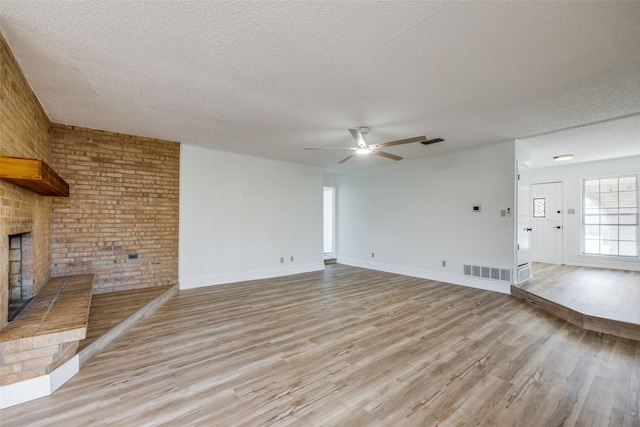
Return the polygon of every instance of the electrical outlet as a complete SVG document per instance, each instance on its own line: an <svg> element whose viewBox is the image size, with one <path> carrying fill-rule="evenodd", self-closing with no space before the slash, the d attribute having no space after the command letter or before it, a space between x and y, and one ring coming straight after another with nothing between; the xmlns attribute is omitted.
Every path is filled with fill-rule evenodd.
<svg viewBox="0 0 640 427"><path fill-rule="evenodd" d="M280 263L284 263L284 257L280 257Z"/></svg>
<svg viewBox="0 0 640 427"><path fill-rule="evenodd" d="M373 259L375 255L374 252L371 252L371 256Z"/></svg>
<svg viewBox="0 0 640 427"><path fill-rule="evenodd" d="M442 260L442 267L446 267L446 260Z"/></svg>
<svg viewBox="0 0 640 427"><path fill-rule="evenodd" d="M290 261L293 262L294 261L294 257L293 254L290 258Z"/></svg>

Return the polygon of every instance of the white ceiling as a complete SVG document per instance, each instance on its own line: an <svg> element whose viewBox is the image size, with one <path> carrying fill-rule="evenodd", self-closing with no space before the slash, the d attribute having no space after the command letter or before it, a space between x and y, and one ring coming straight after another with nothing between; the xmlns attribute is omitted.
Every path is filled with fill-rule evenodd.
<svg viewBox="0 0 640 427"><path fill-rule="evenodd" d="M369 144L422 135L446 138L446 142L429 146L415 144L387 148L389 152L410 158L520 138L534 151L534 168L549 165L551 156L572 151L578 161L640 154L640 1L595 2L288 2L138 1L0 0L0 27L47 114L55 122L178 141L218 149L320 166L334 172L386 164L393 161L377 156L358 156L342 165L335 163L346 155L340 151L302 151L305 146L349 146L355 143L346 128L370 126Z"/></svg>

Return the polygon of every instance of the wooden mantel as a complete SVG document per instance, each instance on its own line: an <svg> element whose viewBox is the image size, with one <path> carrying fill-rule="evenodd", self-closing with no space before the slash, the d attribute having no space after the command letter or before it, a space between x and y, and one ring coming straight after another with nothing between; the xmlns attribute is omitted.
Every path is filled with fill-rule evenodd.
<svg viewBox="0 0 640 427"><path fill-rule="evenodd" d="M69 185L46 163L40 159L21 158L0 156L0 179L21 187L43 196L58 196L69 197Z"/></svg>

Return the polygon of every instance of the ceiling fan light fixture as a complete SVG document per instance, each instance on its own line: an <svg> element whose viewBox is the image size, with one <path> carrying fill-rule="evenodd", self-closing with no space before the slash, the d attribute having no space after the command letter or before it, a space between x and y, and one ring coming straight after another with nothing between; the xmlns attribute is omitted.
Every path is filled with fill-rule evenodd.
<svg viewBox="0 0 640 427"><path fill-rule="evenodd" d="M573 154L564 154L560 155L554 156L554 161L564 161L573 159Z"/></svg>
<svg viewBox="0 0 640 427"><path fill-rule="evenodd" d="M305 147L304 150L352 150L352 153L338 162L340 165L357 155L372 154L396 161L402 160L403 157L380 150L382 148L418 142L426 145L444 141L441 137L428 140L425 135L368 145L363 136L369 133L369 127L360 127L358 128L351 128L347 129L356 143L356 147Z"/></svg>

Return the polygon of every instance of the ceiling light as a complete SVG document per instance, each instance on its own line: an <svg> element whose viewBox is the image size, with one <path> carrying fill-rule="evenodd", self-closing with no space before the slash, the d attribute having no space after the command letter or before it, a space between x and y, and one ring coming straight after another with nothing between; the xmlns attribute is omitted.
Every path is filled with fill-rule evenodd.
<svg viewBox="0 0 640 427"><path fill-rule="evenodd" d="M367 154L371 153L372 150L368 148L360 148L356 150L357 155L358 154Z"/></svg>
<svg viewBox="0 0 640 427"><path fill-rule="evenodd" d="M573 154L561 154L563 155L554 156L554 161L561 161L570 160L574 158Z"/></svg>

